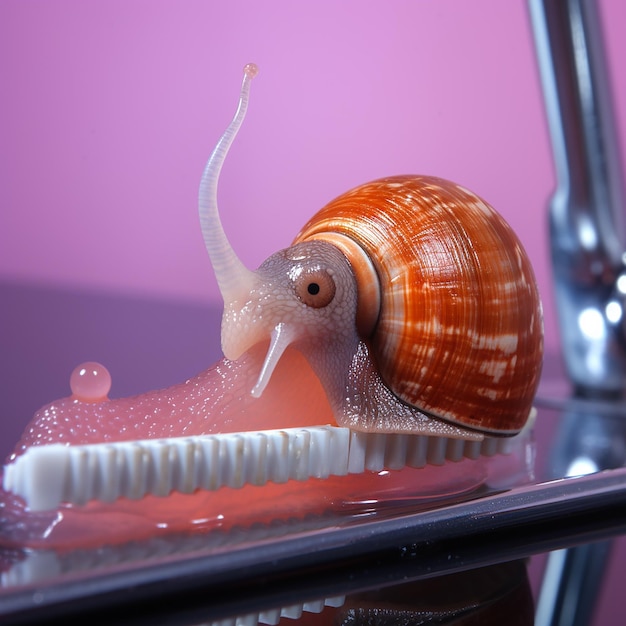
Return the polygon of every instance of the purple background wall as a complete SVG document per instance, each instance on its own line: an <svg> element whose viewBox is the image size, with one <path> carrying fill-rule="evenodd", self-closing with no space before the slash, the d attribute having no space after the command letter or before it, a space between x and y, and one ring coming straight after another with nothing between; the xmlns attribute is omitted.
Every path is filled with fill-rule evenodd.
<svg viewBox="0 0 626 626"><path fill-rule="evenodd" d="M395 173L430 173L450 178L475 190L501 211L519 233L534 262L545 301L548 346L556 344L545 240L545 204L553 185L553 171L525 1L463 0L315 3L231 1L93 0L4 0L0 5L0 279L213 303L219 298L197 225L196 200L198 178L205 159L234 111L243 65L250 60L260 64L248 120L223 173L220 197L227 232L245 261L254 267L272 252L287 245L308 216L334 196L368 179ZM620 24L626 23L626 6L616 0L603 1L612 59L624 58L626 43L617 41ZM626 79L616 66L615 86L622 136L626 128Z"/></svg>

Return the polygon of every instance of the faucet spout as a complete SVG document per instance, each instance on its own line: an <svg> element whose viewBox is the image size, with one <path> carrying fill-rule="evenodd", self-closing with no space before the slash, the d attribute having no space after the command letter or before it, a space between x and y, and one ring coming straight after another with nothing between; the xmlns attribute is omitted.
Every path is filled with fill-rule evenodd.
<svg viewBox="0 0 626 626"><path fill-rule="evenodd" d="M556 169L557 185L549 206L550 244L563 355L569 376L576 390L586 395L626 396L626 234L624 228L624 186L599 14L595 0L530 0L530 10Z"/></svg>

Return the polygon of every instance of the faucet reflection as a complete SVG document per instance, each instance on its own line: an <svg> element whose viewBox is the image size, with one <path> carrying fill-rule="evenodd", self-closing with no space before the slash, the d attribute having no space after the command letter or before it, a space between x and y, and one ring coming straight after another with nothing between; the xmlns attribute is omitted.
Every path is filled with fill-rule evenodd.
<svg viewBox="0 0 626 626"><path fill-rule="evenodd" d="M548 478L574 477L625 466L626 460L626 423L623 404L589 401L574 398L564 403L560 410L560 418L547 469ZM537 624L580 625L590 623L603 582L612 542L604 541L550 553L538 602Z"/></svg>

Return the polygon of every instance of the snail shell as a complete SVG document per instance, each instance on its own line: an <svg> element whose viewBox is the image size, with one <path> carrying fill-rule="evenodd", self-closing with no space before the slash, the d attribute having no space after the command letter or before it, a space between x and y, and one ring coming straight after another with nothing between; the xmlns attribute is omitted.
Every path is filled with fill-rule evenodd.
<svg viewBox="0 0 626 626"><path fill-rule="evenodd" d="M320 210L302 229L295 241L322 240L340 246L351 262L357 279L359 331L371 345L373 358L384 383L404 402L424 412L467 427L494 434L514 434L522 428L529 415L541 369L543 331L541 305L531 264L518 238L502 217L480 197L450 181L428 176L396 176L373 181L345 193ZM372 263L363 263L362 251Z"/></svg>

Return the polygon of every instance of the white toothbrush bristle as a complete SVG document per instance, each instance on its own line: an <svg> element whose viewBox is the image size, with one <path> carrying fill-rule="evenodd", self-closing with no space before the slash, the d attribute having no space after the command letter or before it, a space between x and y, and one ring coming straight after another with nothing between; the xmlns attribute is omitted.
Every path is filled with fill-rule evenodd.
<svg viewBox="0 0 626 626"><path fill-rule="evenodd" d="M440 465L446 462L510 452L514 439L487 437L481 442L414 435L355 432L342 427L321 426L287 429L72 446L57 444L32 447L4 469L3 488L22 497L33 512L54 509L64 502L81 505L93 499L111 503L119 498L139 499L148 494L164 497L174 491L188 494L198 490L215 490L221 487L239 488L246 484L261 486L269 482L282 483L292 480L304 481L309 479L409 467L420 468L427 464Z"/></svg>

